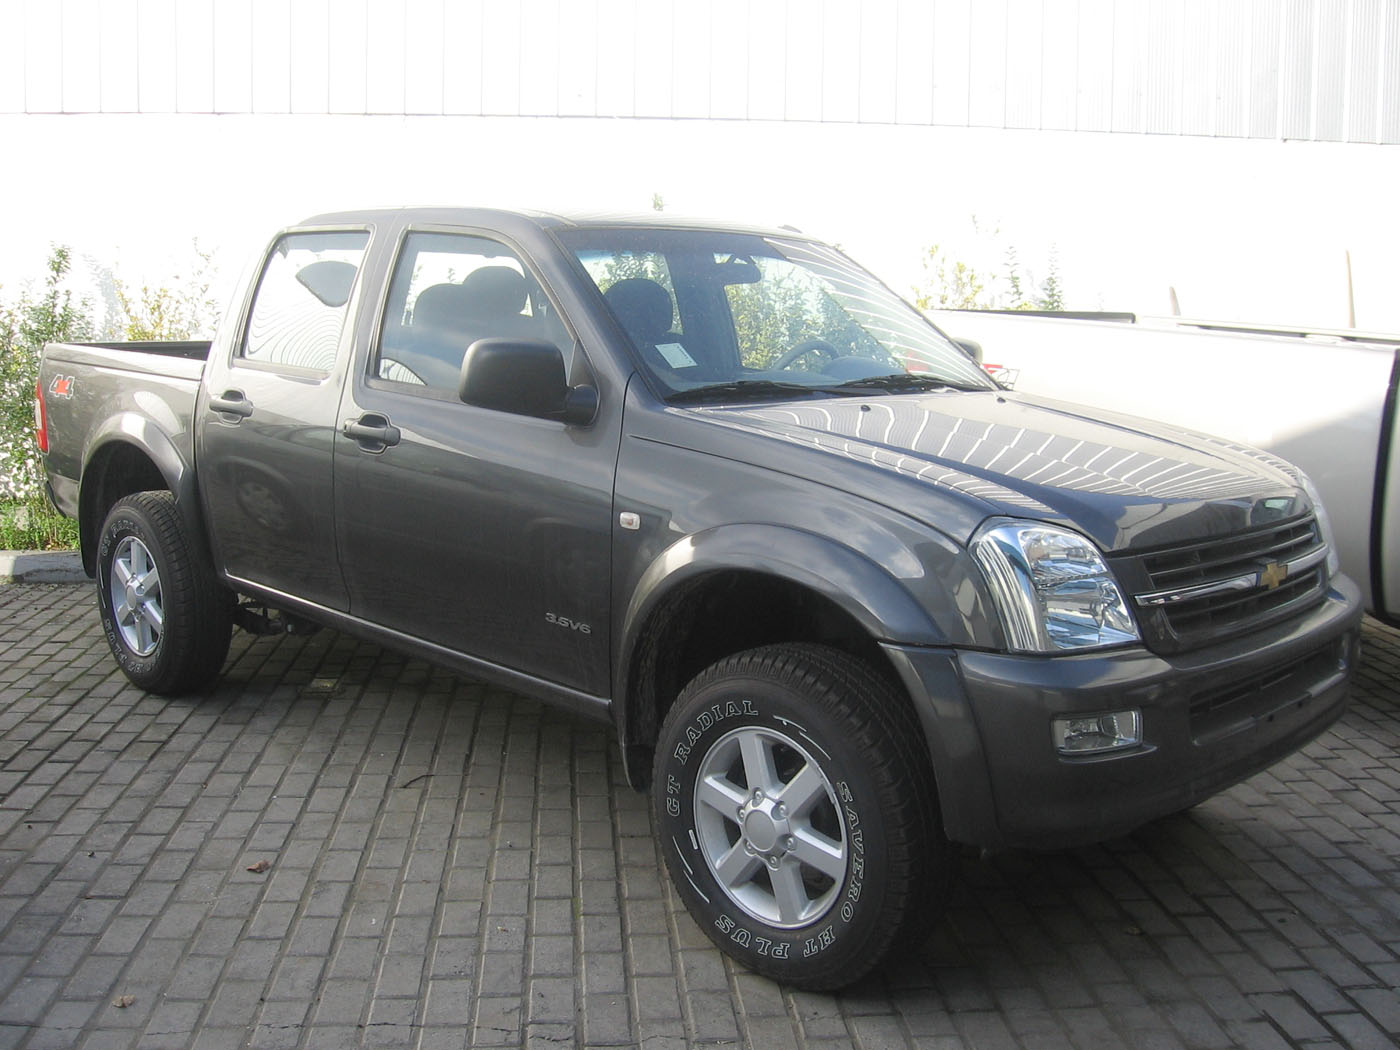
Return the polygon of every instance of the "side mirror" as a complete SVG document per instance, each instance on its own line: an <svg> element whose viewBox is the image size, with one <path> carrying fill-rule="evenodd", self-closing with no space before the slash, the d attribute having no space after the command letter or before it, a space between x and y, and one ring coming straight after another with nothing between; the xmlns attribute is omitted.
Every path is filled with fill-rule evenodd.
<svg viewBox="0 0 1400 1050"><path fill-rule="evenodd" d="M983 350L980 343L971 339L952 337L952 341L976 363L980 366L983 362Z"/></svg>
<svg viewBox="0 0 1400 1050"><path fill-rule="evenodd" d="M479 407L516 414L559 420L571 425L581 425L593 421L598 401L596 389L584 386L570 389L567 384L563 355L555 344L540 340L502 338L485 338L473 342L467 349L459 376L458 394L463 402Z"/></svg>
<svg viewBox="0 0 1400 1050"><path fill-rule="evenodd" d="M566 395L561 418L565 424L583 426L591 423L597 414L599 401L597 388L589 385L579 385L569 389Z"/></svg>

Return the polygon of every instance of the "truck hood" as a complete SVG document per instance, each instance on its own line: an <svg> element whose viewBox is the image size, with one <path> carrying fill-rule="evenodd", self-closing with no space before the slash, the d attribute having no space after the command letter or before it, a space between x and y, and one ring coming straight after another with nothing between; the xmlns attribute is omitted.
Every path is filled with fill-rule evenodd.
<svg viewBox="0 0 1400 1050"><path fill-rule="evenodd" d="M1211 437L1098 410L1006 392L942 391L926 394L695 409L711 421L872 467L885 478L880 501L940 528L935 501L920 497L930 487L983 505L981 517L1004 515L1056 522L1089 535L1107 552L1146 548L1209 538L1306 511L1309 505L1289 465L1266 454ZM902 483L889 486L891 475Z"/></svg>

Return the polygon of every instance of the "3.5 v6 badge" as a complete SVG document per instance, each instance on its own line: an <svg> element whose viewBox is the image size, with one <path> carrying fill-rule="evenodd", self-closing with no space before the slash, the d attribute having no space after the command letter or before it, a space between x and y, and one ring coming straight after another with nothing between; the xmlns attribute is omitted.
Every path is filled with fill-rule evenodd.
<svg viewBox="0 0 1400 1050"><path fill-rule="evenodd" d="M591 627L586 623L561 616L548 611L545 615L546 622L585 635L591 634Z"/></svg>

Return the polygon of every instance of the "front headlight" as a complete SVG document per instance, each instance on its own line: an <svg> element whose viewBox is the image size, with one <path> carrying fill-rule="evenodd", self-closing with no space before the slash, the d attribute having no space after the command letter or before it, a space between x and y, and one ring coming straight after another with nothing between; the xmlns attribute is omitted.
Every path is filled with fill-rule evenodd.
<svg viewBox="0 0 1400 1050"><path fill-rule="evenodd" d="M971 552L983 571L1000 612L1010 648L1016 651L1046 653L1116 645L1139 641L1139 632L1117 583L1094 544L1081 535L1053 526L1027 521L993 519L980 528L970 544Z"/></svg>
<svg viewBox="0 0 1400 1050"><path fill-rule="evenodd" d="M1329 580L1339 572L1340 564L1331 523L1320 494L1315 485L1304 472L1295 468L1297 480L1304 490L1313 506L1313 510L1321 539L1327 545L1328 553L1326 562L1327 576Z"/></svg>

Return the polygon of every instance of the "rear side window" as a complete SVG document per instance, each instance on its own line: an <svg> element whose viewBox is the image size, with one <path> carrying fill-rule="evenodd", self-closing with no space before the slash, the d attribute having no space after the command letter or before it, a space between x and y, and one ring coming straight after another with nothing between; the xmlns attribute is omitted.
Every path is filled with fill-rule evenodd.
<svg viewBox="0 0 1400 1050"><path fill-rule="evenodd" d="M370 236L366 231L289 234L278 241L267 261L257 287L239 356L247 361L329 372L334 363L352 289Z"/></svg>

